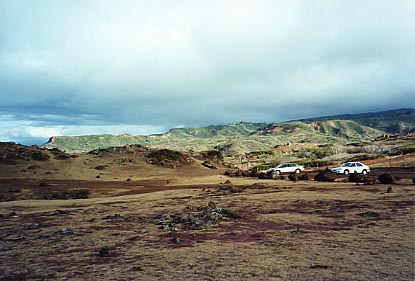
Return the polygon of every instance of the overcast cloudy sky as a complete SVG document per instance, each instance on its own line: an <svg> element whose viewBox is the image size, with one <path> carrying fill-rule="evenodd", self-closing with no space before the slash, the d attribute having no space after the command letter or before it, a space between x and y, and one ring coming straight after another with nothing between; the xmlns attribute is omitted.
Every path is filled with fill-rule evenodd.
<svg viewBox="0 0 415 281"><path fill-rule="evenodd" d="M409 0L234 0L164 0L141 1L137 0L0 0L0 141L13 141L28 144L45 142L51 135L75 135L105 133L148 134L162 132L170 128L232 123L241 121L270 122L332 114L366 112L415 106L415 0Z"/></svg>

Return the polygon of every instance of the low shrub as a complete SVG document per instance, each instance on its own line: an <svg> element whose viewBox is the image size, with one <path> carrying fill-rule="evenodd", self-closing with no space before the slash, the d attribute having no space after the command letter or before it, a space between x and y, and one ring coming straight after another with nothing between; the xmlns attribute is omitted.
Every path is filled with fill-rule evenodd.
<svg viewBox="0 0 415 281"><path fill-rule="evenodd" d="M157 150L153 151L146 155L146 159L148 163L155 165L157 165L170 168L174 168L178 166L189 164L193 162L189 156L181 152L167 149L160 149L162 150Z"/></svg>
<svg viewBox="0 0 415 281"><path fill-rule="evenodd" d="M32 159L38 161L45 161L49 159L50 157L49 155L41 151L36 151L32 153L31 156Z"/></svg>
<svg viewBox="0 0 415 281"><path fill-rule="evenodd" d="M75 157L74 156L58 149L56 148L54 148L50 150L54 156L56 160L57 159L60 160L65 160L71 158Z"/></svg>
<svg viewBox="0 0 415 281"><path fill-rule="evenodd" d="M71 190L51 190L47 192L44 196L45 199L53 200L57 200L78 199L86 199L90 196L90 191L87 189L75 189Z"/></svg>
<svg viewBox="0 0 415 281"><path fill-rule="evenodd" d="M223 160L223 155L220 151L216 150L207 150L209 151L204 151L200 152L201 156L205 158L206 159L212 160L218 162L222 162Z"/></svg>

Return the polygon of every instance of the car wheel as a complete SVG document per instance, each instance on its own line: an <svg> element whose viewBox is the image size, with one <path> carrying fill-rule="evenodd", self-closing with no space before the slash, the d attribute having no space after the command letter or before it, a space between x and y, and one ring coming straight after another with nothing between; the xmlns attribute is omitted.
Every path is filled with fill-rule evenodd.
<svg viewBox="0 0 415 281"><path fill-rule="evenodd" d="M368 174L367 173L367 170L363 170L362 173L364 175Z"/></svg>
<svg viewBox="0 0 415 281"><path fill-rule="evenodd" d="M298 174L302 171L300 169L296 169L295 172L297 174Z"/></svg>
<svg viewBox="0 0 415 281"><path fill-rule="evenodd" d="M348 169L347 171L346 169L344 172L344 175L348 175L349 173Z"/></svg>

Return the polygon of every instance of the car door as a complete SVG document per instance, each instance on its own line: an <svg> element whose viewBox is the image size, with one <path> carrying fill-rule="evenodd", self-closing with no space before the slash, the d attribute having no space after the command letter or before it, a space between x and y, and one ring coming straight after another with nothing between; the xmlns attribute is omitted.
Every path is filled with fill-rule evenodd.
<svg viewBox="0 0 415 281"><path fill-rule="evenodd" d="M362 173L363 171L363 165L359 163L355 163L356 167L356 172L358 173Z"/></svg>
<svg viewBox="0 0 415 281"><path fill-rule="evenodd" d="M356 172L357 166L356 168L356 163L352 163L350 167L350 173L356 173L357 171Z"/></svg>

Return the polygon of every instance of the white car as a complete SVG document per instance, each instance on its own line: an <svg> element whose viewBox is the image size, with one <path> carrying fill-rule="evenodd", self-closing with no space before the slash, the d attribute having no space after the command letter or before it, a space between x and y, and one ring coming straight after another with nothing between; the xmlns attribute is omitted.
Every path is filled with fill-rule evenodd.
<svg viewBox="0 0 415 281"><path fill-rule="evenodd" d="M350 173L358 173L366 175L369 171L370 173L370 168L366 165L360 162L345 162L339 167L331 169L331 170L337 174L342 174L347 175Z"/></svg>
<svg viewBox="0 0 415 281"><path fill-rule="evenodd" d="M297 173L297 174L303 171L304 171L304 167L296 164L294 163L283 163L273 168L268 169L266 172L269 173L274 171L277 173L275 174L288 173Z"/></svg>

